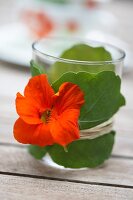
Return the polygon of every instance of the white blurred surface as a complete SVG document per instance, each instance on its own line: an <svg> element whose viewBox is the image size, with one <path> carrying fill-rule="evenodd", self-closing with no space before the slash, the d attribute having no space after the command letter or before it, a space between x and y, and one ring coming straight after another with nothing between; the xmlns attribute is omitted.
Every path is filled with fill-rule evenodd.
<svg viewBox="0 0 133 200"><path fill-rule="evenodd" d="M113 0L101 5L99 9L89 11L88 15L91 18L87 19L85 14L82 20L83 14L79 13L79 20L82 27L82 31L78 32L75 34L81 37L85 37L109 43L124 49L127 53L126 64L129 68L132 68L133 46L133 26L132 22L133 14L133 1L127 1ZM18 15L18 6L17 2L20 0L5 0L7 1L0 0L0 55L0 59L3 60L21 65L28 66L31 58L32 51L31 50L31 45L33 41L29 36L29 34L26 29L24 25L20 21ZM64 31L60 31L56 30L53 35L58 35L69 34ZM84 21L84 23L81 22ZM16 17L15 15L16 12Z"/></svg>

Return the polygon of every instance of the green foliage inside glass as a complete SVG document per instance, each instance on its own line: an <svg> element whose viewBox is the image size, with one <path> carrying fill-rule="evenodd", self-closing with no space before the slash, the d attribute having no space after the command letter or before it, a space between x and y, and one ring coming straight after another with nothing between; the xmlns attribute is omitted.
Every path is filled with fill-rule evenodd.
<svg viewBox="0 0 133 200"><path fill-rule="evenodd" d="M78 44L76 45L75 45L69 49L63 52L60 58L72 60L73 60L76 62L59 62L59 61L54 63L49 73L49 78L51 82L55 81L56 80L62 75L67 72L75 72L84 71L92 73L97 73L103 71L114 71L115 67L113 64L107 64L103 61L110 61L112 60L111 54L103 47L92 47L88 45L84 44ZM85 61L94 62L102 61L105 63L103 63L94 65L85 63ZM80 62L82 63L77 63L76 61L82 61Z"/></svg>
<svg viewBox="0 0 133 200"><path fill-rule="evenodd" d="M39 66L36 64L35 63L33 60L31 60L30 65L30 69L32 77L42 74L45 74L45 70L44 67L40 66Z"/></svg>
<svg viewBox="0 0 133 200"><path fill-rule="evenodd" d="M45 157L44 156L47 152L47 147L42 147L35 145L29 145L28 148L29 153L35 158L39 160L43 158L41 157Z"/></svg>

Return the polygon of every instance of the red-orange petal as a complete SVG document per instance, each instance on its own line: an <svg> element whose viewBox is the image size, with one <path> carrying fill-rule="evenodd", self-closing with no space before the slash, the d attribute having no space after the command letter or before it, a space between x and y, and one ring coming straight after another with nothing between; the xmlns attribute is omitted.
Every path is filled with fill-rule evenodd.
<svg viewBox="0 0 133 200"><path fill-rule="evenodd" d="M42 117L40 116L46 109L50 109L52 105L54 92L52 88L48 82L47 77L47 76L43 74L43 75L36 76L30 79L29 82L26 87L24 93L24 97L19 93L17 94L16 103L16 107L18 115L27 123L32 124L37 124L42 123L40 119Z"/></svg>
<svg viewBox="0 0 133 200"><path fill-rule="evenodd" d="M53 138L51 134L49 124L43 124L45 123L41 124L39 128L39 132L34 135L35 136L36 136L35 142L36 140L38 144L40 146L42 146L53 145L54 143Z"/></svg>
<svg viewBox="0 0 133 200"><path fill-rule="evenodd" d="M53 140L51 134L49 130L49 127L43 124L35 125L30 125L26 123L20 118L18 119L17 119L14 125L14 131L13 129L15 139L19 142L25 144L31 144L40 146L44 146L53 144Z"/></svg>
<svg viewBox="0 0 133 200"><path fill-rule="evenodd" d="M37 105L35 105L34 101L30 100L30 98L23 97L20 93L17 93L16 104L16 108L17 112L22 119L29 124L38 124L42 123L42 122L39 115L39 108L37 108Z"/></svg>
<svg viewBox="0 0 133 200"><path fill-rule="evenodd" d="M78 119L80 112L80 110L78 109L70 109L66 110L59 116L58 117L53 114L55 116L51 116L50 126L50 130L54 141L54 143L61 144L59 145L65 146L75 140L79 138L80 136L79 134Z"/></svg>
<svg viewBox="0 0 133 200"><path fill-rule="evenodd" d="M51 108L52 102L53 104L53 99L54 91L50 85L47 79L47 76L45 74L41 74L41 75L33 77L30 79L26 87L25 88L24 94L26 98L27 98L27 97L31 99L35 102L36 102L37 105L39 105L40 109L44 110L42 109L47 108Z"/></svg>
<svg viewBox="0 0 133 200"><path fill-rule="evenodd" d="M84 100L84 94L83 92L78 85L68 82L66 82L62 84L59 89L59 92L54 95L58 97L55 98L55 105L54 105L59 114L63 112L65 111L63 110L70 109L80 109L82 105L83 105L85 101Z"/></svg>

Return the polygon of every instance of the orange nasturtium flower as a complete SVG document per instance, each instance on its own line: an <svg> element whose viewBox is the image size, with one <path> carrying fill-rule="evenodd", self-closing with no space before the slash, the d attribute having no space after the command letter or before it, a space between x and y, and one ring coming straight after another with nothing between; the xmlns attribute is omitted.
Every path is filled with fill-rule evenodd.
<svg viewBox="0 0 133 200"><path fill-rule="evenodd" d="M51 145L56 143L61 145L65 147L68 144L80 137L79 133L78 120L80 112L80 109L84 102L84 95L78 86L72 83L68 82L63 83L60 87L58 92L55 95L54 91L48 82L46 75L42 75L36 76L30 79L26 87L24 92L24 96L17 92L16 103L16 109L19 117L15 123L14 128L14 135L15 139L21 143L28 144L32 144L42 146Z"/></svg>

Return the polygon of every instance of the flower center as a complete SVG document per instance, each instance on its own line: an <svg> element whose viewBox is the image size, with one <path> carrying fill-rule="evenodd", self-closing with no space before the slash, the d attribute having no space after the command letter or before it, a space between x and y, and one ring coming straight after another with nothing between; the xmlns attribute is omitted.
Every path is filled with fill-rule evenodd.
<svg viewBox="0 0 133 200"><path fill-rule="evenodd" d="M51 110L46 110L46 111L42 113L41 118L41 119L44 123L48 123L49 117L50 119Z"/></svg>

